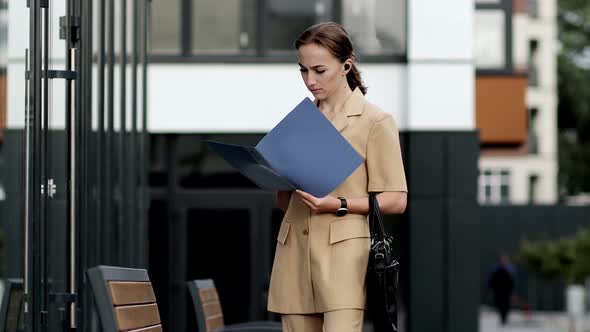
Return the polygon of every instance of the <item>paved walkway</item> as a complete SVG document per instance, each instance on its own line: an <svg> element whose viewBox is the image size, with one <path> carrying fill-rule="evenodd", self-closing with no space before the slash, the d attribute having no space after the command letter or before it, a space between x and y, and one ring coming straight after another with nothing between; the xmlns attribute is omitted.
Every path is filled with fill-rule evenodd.
<svg viewBox="0 0 590 332"><path fill-rule="evenodd" d="M527 316L522 312L510 312L509 321L506 326L500 326L497 314L487 309L483 309L480 314L480 328L479 332L590 332L590 317L586 317L586 321L579 325L577 329L570 329L570 325L568 317L563 313L547 313L533 312L531 316Z"/></svg>

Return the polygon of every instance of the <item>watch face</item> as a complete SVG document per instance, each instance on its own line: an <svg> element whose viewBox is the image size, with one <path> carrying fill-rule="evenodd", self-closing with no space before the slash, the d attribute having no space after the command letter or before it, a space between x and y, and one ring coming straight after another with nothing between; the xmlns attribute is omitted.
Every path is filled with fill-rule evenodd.
<svg viewBox="0 0 590 332"><path fill-rule="evenodd" d="M341 208L337 210L336 213L337 216L343 216L347 214L348 210L345 208Z"/></svg>

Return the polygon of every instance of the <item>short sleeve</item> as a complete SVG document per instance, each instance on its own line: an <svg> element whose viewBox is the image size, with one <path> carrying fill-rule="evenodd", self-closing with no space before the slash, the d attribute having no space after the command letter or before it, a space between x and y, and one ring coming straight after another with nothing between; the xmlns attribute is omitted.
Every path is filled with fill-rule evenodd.
<svg viewBox="0 0 590 332"><path fill-rule="evenodd" d="M367 152L368 192L402 191L407 193L407 187L400 146L399 134L392 116L388 114L385 118L375 122L371 130L367 144Z"/></svg>

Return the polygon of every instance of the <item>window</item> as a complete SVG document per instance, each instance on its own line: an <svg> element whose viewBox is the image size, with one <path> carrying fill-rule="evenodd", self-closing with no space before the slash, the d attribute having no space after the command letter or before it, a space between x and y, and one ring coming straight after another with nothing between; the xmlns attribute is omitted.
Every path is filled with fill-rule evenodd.
<svg viewBox="0 0 590 332"><path fill-rule="evenodd" d="M537 119L538 109L533 107L529 109L529 113L528 136L528 154L538 154L538 139L536 125Z"/></svg>
<svg viewBox="0 0 590 332"><path fill-rule="evenodd" d="M406 47L406 0L379 0L367 1L345 0L168 0L153 2L151 56L157 61L175 61L171 58L192 58L197 62L206 58L221 61L225 59L271 59L292 61L295 54L293 44L298 35L311 25L328 21L341 22L349 32L357 53L364 61L378 59L389 61L405 57Z"/></svg>
<svg viewBox="0 0 590 332"><path fill-rule="evenodd" d="M506 45L505 31L505 16L503 11L499 10L477 10L475 16L475 55L476 65L478 69L497 69L506 67L505 49Z"/></svg>
<svg viewBox="0 0 590 332"><path fill-rule="evenodd" d="M181 12L181 0L168 0L164 1L152 1L152 23L151 36L152 40L151 49L152 53L165 54L176 54L181 52L180 43L180 29L181 27L178 19Z"/></svg>
<svg viewBox="0 0 590 332"><path fill-rule="evenodd" d="M256 49L256 40L255 36L256 28L256 0L193 0L192 5L191 17L192 27L191 50L193 54L236 54L252 52Z"/></svg>
<svg viewBox="0 0 590 332"><path fill-rule="evenodd" d="M527 4L528 14L531 18L539 18L539 7L538 0L528 0Z"/></svg>
<svg viewBox="0 0 590 332"><path fill-rule="evenodd" d="M538 66L537 67L539 43L537 39L531 39L529 42L529 49L528 72L528 82L529 86L533 87L537 87L539 85Z"/></svg>
<svg viewBox="0 0 590 332"><path fill-rule="evenodd" d="M510 172L507 170L485 170L479 174L479 188L478 199L481 204L508 204L510 201Z"/></svg>
<svg viewBox="0 0 590 332"><path fill-rule="evenodd" d="M300 33L310 26L319 22L329 20L333 15L331 1L301 0L297 1L289 0L268 0L268 5L267 19L269 47L271 52L282 51L287 51L292 52L293 48L293 43Z"/></svg>
<svg viewBox="0 0 590 332"><path fill-rule="evenodd" d="M514 55L513 44L514 35L513 26L513 6L512 1L504 0L476 0L476 9L474 19L474 52L476 67L478 71L491 71L512 72L513 68L513 59ZM519 49L515 51L518 56L521 53Z"/></svg>
<svg viewBox="0 0 590 332"><path fill-rule="evenodd" d="M342 23L347 29L356 47L363 54L402 54L405 50L405 20L395 16L392 17L392 13L405 13L405 1L368 1L346 0L343 1L342 16Z"/></svg>
<svg viewBox="0 0 590 332"><path fill-rule="evenodd" d="M535 174L531 174L529 177L528 189L529 195L529 204L533 204L536 203L537 199L537 194L536 196L539 177Z"/></svg>

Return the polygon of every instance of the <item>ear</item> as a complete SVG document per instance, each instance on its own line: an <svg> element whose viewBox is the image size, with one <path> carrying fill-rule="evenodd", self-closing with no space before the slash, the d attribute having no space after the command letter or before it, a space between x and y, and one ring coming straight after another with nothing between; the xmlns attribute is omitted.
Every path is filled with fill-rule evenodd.
<svg viewBox="0 0 590 332"><path fill-rule="evenodd" d="M344 73L347 74L350 69L351 71L352 67L352 61L349 59L345 61L343 66L344 68Z"/></svg>

